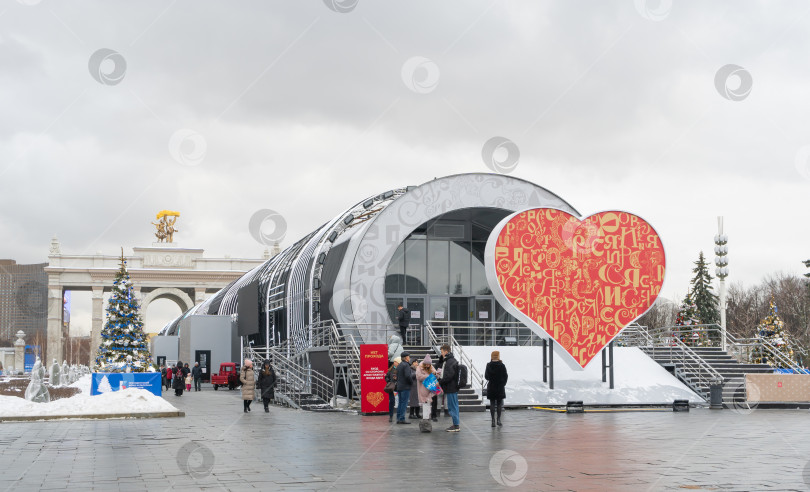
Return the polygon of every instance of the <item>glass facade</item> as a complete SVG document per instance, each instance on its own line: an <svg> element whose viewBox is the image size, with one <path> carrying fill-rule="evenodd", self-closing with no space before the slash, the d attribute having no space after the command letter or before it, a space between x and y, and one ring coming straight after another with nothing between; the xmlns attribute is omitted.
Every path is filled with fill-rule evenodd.
<svg viewBox="0 0 810 492"><path fill-rule="evenodd" d="M509 213L505 210L482 208L471 208L448 213L431 220L417 228L400 244L388 266L385 282L386 301L392 320L396 319L396 306L402 302L412 313L412 323L420 324L429 319L456 321L515 321L495 300L486 280L484 261L486 244L493 227Z"/></svg>

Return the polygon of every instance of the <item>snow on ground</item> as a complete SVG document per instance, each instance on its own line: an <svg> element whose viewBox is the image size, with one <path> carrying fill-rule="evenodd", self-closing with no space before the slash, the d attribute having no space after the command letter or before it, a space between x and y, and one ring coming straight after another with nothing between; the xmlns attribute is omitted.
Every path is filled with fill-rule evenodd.
<svg viewBox="0 0 810 492"><path fill-rule="evenodd" d="M704 400L639 349L635 347L614 347L614 390L609 389L609 384L601 380L601 355L596 357L584 370L572 370L559 355L554 354L554 390L550 390L547 383L543 383L542 360L542 347L466 346L462 349L472 360L475 367L483 377L486 363L490 361L492 350L498 350L510 377L506 387L506 405L563 405L570 401L582 401L587 404L670 404L676 399L687 399L692 402L704 402ZM474 388L479 394L481 388Z"/></svg>
<svg viewBox="0 0 810 492"><path fill-rule="evenodd" d="M80 388L81 392L73 397L54 401L47 403L38 403L30 402L22 398L10 396L0 396L0 417L22 416L29 417L63 415L67 416L150 413L159 412L175 412L179 410L162 398L142 389L127 389L90 397L90 375L86 375L70 386Z"/></svg>

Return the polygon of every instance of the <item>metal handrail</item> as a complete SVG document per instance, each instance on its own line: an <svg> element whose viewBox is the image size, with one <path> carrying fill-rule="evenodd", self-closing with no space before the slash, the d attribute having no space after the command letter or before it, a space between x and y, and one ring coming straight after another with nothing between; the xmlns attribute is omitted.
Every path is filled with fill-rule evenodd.
<svg viewBox="0 0 810 492"><path fill-rule="evenodd" d="M328 346L330 357L334 364L345 364L348 370L348 374L352 383L357 389L354 393L356 397L359 395L360 385L360 355L359 346L355 337L353 334L344 335L340 333L334 320L325 320L311 326L311 340L313 346Z"/></svg>
<svg viewBox="0 0 810 492"><path fill-rule="evenodd" d="M280 400L295 408L301 408L303 394L315 393L329 403L334 399L334 383L318 372L295 362L275 347L255 347L249 346L246 351L249 358L259 367L267 360L271 362L277 374L277 380L276 391L285 397ZM264 357L269 354L269 358Z"/></svg>
<svg viewBox="0 0 810 492"><path fill-rule="evenodd" d="M431 341L431 345L437 347L445 343L449 344L452 352L458 356L459 363L464 363L468 368L470 378L473 382L477 382L481 389L481 394L483 397L484 382L484 378L472 363L472 359L465 354L462 347L451 334L447 335L444 342L437 336L433 328L431 321L425 321L425 328Z"/></svg>
<svg viewBox="0 0 810 492"><path fill-rule="evenodd" d="M513 337L517 346L542 346L542 337L520 322L490 321L463 321L427 320L434 332L446 333L459 341L464 341L464 346L494 346L504 343L505 337Z"/></svg>
<svg viewBox="0 0 810 492"><path fill-rule="evenodd" d="M753 363L751 356L753 349L759 348L770 355L782 367L798 372L804 372L804 369L798 363L786 356L766 340L757 337L747 338L738 338L726 330L726 348L741 362ZM662 327L646 331L651 339L680 338L674 333L690 335L695 333L705 334L710 346L718 346L719 339L723 334L721 327L715 324L698 324L694 325L671 326ZM712 337L707 335L717 335Z"/></svg>

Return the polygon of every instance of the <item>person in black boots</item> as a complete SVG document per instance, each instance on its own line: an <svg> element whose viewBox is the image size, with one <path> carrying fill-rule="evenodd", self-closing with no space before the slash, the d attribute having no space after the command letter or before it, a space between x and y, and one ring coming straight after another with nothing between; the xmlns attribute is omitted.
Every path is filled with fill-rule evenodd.
<svg viewBox="0 0 810 492"><path fill-rule="evenodd" d="M173 372L172 387L175 391L175 396L182 396L185 385L185 378L183 372L183 363L178 361L178 362Z"/></svg>
<svg viewBox="0 0 810 492"><path fill-rule="evenodd" d="M409 326L411 318L410 311L403 307L401 304L397 306L398 312L397 316L398 326L401 335L402 345L407 345L407 330Z"/></svg>
<svg viewBox="0 0 810 492"><path fill-rule="evenodd" d="M261 396L265 412L269 413L269 402L274 399L274 387L276 383L276 374L269 361L265 361L263 364L258 376L258 386L261 392Z"/></svg>
<svg viewBox="0 0 810 492"><path fill-rule="evenodd" d="M491 360L487 365L485 371L485 378L488 382L487 389L487 397L490 401L491 427L502 426L501 419L505 395L505 386L508 379L508 375L506 367L500 359L499 351L493 351L491 354ZM497 422L496 419L496 410L497 412Z"/></svg>
<svg viewBox="0 0 810 492"><path fill-rule="evenodd" d="M240 371L240 380L242 384L241 390L244 408L244 413L251 411L250 406L251 403L255 397L255 372L253 368L253 362L249 359L245 359L244 364Z"/></svg>

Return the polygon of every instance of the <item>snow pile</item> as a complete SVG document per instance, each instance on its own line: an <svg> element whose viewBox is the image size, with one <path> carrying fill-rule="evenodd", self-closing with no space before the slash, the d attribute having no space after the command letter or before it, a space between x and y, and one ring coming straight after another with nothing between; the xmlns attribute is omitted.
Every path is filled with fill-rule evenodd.
<svg viewBox="0 0 810 492"><path fill-rule="evenodd" d="M69 387L80 388L81 393L85 393L89 395L91 392L91 382L92 378L90 374L80 377L75 383L69 385Z"/></svg>
<svg viewBox="0 0 810 492"><path fill-rule="evenodd" d="M90 376L86 375L71 386L80 388L82 392L70 398L62 399L46 403L38 403L30 402L21 398L9 396L0 396L0 417L78 416L87 415L132 414L162 412L175 412L179 410L162 398L157 396L146 390L132 388L95 396L90 396Z"/></svg>
<svg viewBox="0 0 810 492"><path fill-rule="evenodd" d="M602 383L601 355L595 357L584 370L575 370L569 367L559 355L554 354L554 390L550 390L547 383L543 382L542 347L483 347L467 346L462 349L472 360L474 366L482 375L493 350L500 350L500 356L508 370L509 378L506 388L506 405L563 405L570 401L582 401L586 404L670 404L676 399L686 399L693 402L705 401L637 347L614 347L614 389L609 389L609 382ZM474 388L480 394L480 387Z"/></svg>

